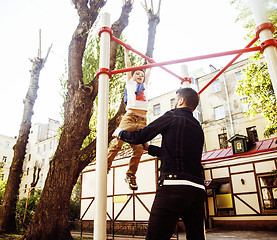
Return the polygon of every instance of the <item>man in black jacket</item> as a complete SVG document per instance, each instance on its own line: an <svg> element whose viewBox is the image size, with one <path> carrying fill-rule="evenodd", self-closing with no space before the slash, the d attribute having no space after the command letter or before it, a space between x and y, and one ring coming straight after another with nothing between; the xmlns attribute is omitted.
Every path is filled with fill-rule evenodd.
<svg viewBox="0 0 277 240"><path fill-rule="evenodd" d="M192 240L200 240L205 239L204 226L204 207L205 191L203 173L203 169L201 163L202 150L204 141L203 131L198 121L194 118L192 113L198 105L199 99L197 92L190 88L180 88L176 93L175 101L174 105L175 109L167 112L162 116L145 127L137 131L124 131L120 129L116 129L114 135L122 140L132 144L141 144L149 141L159 134L162 134L162 143L161 147L150 145L147 152L151 155L161 157L161 163L159 184L153 205L151 211L146 239L151 240L168 240L174 232L177 221L181 218L185 225L186 229L187 239Z"/></svg>

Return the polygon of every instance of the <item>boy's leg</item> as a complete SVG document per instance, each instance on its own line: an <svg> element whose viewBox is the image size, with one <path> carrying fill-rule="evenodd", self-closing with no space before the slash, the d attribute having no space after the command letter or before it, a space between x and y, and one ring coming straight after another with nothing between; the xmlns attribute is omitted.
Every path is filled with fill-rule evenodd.
<svg viewBox="0 0 277 240"><path fill-rule="evenodd" d="M128 113L125 113L119 125L119 128L124 129L122 130L132 131L136 130L136 120L133 113L126 112Z"/></svg>
<svg viewBox="0 0 277 240"><path fill-rule="evenodd" d="M136 145L130 144L133 150L133 153L130 159L129 164L129 168L127 172L126 171L126 175L135 175L137 171L141 156L142 156L143 152L143 146L142 144ZM134 116L134 120L135 120L132 131L141 129L142 128L146 126L146 118L143 118L138 116Z"/></svg>
<svg viewBox="0 0 277 240"><path fill-rule="evenodd" d="M138 187L136 182L136 178L135 174L136 174L141 157L143 153L143 146L142 144L136 145L130 144L133 150L133 152L129 162L129 168L127 172L126 173L126 177L125 181L129 184L129 188L132 190L137 190ZM140 116L133 115L133 119L134 123L132 127L133 128L132 131L141 129L142 128L146 126L146 118L138 117Z"/></svg>
<svg viewBox="0 0 277 240"><path fill-rule="evenodd" d="M112 163L114 159L118 152L119 151L120 151L123 144L123 141L117 138L116 138L112 140L110 146L108 150L108 157L107 155L108 162L107 167L108 171L110 170ZM130 116L130 114L126 113L123 117L119 125L119 129L120 128L124 130L130 130L128 129L132 124L132 120Z"/></svg>
<svg viewBox="0 0 277 240"><path fill-rule="evenodd" d="M129 168L127 172L126 171L126 175L135 175L137 171L140 160L143 153L143 145L135 145L131 144L131 146L133 150L133 152L129 162Z"/></svg>
<svg viewBox="0 0 277 240"><path fill-rule="evenodd" d="M108 171L110 170L112 163L119 150L121 150L122 144L123 146L123 141L117 138L114 138L111 142L110 146L108 150L108 158L107 156L108 162L107 167Z"/></svg>
<svg viewBox="0 0 277 240"><path fill-rule="evenodd" d="M129 184L129 188L132 190L137 190L138 188L136 181L136 177L135 175L137 171L138 166L141 156L143 152L143 147L140 143L140 145L131 145L133 152L132 156L129 162L129 168L127 172L126 171L126 176L125 181Z"/></svg>
<svg viewBox="0 0 277 240"><path fill-rule="evenodd" d="M137 190L136 178L135 176L141 156L143 152L143 145L131 145L132 149L133 149L133 153L129 163L129 168L126 174L126 177L125 181L129 184L129 188L133 190ZM146 118L143 118L138 116L133 113L127 112L123 117L120 123L119 128L124 129L122 130L133 131L138 130L146 126ZM112 159L114 158L119 150L117 150ZM123 143L123 141L120 147L120 149ZM109 166L109 162L108 160L108 164ZM111 162L110 165L111 167Z"/></svg>

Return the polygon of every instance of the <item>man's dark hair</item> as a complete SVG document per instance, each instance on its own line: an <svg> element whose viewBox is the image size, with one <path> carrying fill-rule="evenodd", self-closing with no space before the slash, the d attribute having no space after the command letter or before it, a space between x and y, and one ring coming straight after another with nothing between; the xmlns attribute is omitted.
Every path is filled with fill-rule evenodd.
<svg viewBox="0 0 277 240"><path fill-rule="evenodd" d="M197 106L199 102L199 98L198 94L194 89L190 88L181 88L177 90L176 93L178 95L179 99L182 98L186 101L185 102L186 106L190 108L193 112Z"/></svg>

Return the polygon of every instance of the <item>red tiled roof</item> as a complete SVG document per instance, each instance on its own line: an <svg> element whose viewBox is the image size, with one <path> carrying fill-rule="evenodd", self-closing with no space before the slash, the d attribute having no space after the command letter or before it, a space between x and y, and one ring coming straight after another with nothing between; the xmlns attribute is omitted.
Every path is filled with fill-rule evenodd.
<svg viewBox="0 0 277 240"><path fill-rule="evenodd" d="M277 144L275 143L277 138L271 138L273 139L268 139L257 142L256 143L255 145L251 147L251 149L247 152L239 154L233 154L233 152L232 147L205 152L203 152L202 157L202 163L214 162L215 161L227 160L242 157L246 157L253 156L257 155L261 153L276 151L277 153ZM132 148L129 148L119 151L115 159L120 159L128 157L130 157L132 153ZM146 153L146 151L143 152Z"/></svg>
<svg viewBox="0 0 277 240"><path fill-rule="evenodd" d="M273 139L268 139L257 142L256 143L255 145L251 147L251 149L247 152L239 154L233 154L233 152L232 147L227 148L223 149L215 150L207 152L203 152L202 157L202 163L213 162L215 161L224 159L225 160L232 159L240 157L246 157L253 156L257 155L261 153L272 152L277 152L277 147L276 140L277 138L271 138Z"/></svg>

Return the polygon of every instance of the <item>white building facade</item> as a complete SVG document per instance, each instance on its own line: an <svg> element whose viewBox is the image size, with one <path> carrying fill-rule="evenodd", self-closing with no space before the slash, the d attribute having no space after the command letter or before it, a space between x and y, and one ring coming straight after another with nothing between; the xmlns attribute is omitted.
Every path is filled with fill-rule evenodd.
<svg viewBox="0 0 277 240"><path fill-rule="evenodd" d="M261 113L259 113L254 117L245 116L245 114L248 109L248 105L244 103L245 99L245 96L240 96L236 91L236 87L239 81L242 77L242 72L246 67L249 61L248 59L237 62L231 66L205 90L200 95L200 102L198 107L194 112L194 117L198 119L202 126L205 137L205 142L204 151L210 151L231 146L227 139L229 139L236 134L246 135L255 141L265 140L263 133L268 123ZM149 100L148 115L149 122L151 122L162 115L167 111L171 109L174 99L176 90L170 92ZM194 79L191 87L197 91L203 88L220 70L213 70L211 73L205 74ZM277 136L276 133L273 137Z"/></svg>
<svg viewBox="0 0 277 240"><path fill-rule="evenodd" d="M29 139L26 150L26 153L23 165L23 175L21 183L19 197L27 197L28 193L31 189L31 183L34 181L38 181L34 189L43 189L45 180L49 169L49 164L54 154L58 144L58 130L60 126L59 122L51 119L50 118L47 124L38 123L33 125L30 130Z"/></svg>
<svg viewBox="0 0 277 240"><path fill-rule="evenodd" d="M260 224L261 229L266 226L270 229L276 229L277 223L277 197L276 193L277 181L270 185L264 183L265 179L275 179L277 166L276 159L276 138L265 140L263 132L267 124L261 113L254 118L250 118L244 114L247 109L243 102L243 97L236 94L236 86L242 74L241 73L248 63L247 59L234 64L220 77L200 95L200 105L194 115L202 125L205 137L205 143L202 160L206 180L212 181L212 185L207 190L206 213L206 222L209 227L216 223L218 227L223 223L229 227L233 226L249 228ZM107 218L108 226L107 233L114 234L119 233L124 228L129 235L142 231L147 223L147 221L156 190L157 178L159 174L160 161L144 153L137 172L138 191L130 191L124 182L123 177L127 167L130 155L127 148L121 152L122 156L118 154L112 166L112 170L108 176L108 193ZM90 164L81 174L82 185L81 200L81 221L88 222L94 220L95 178L95 164ZM150 123L172 108L176 90L149 100L148 111L148 122ZM253 140L256 144L250 152L235 155L228 140L238 133ZM219 70L214 70L210 73L202 75L194 79L192 87L196 90L200 89L204 86L216 75ZM161 136L157 136L150 144L160 145ZM251 218L252 222L246 221Z"/></svg>
<svg viewBox="0 0 277 240"><path fill-rule="evenodd" d="M12 162L13 156L13 147L15 144L17 140L16 137L11 137L3 135L0 134L0 162L1 176L0 180L5 181L8 179L9 170Z"/></svg>

